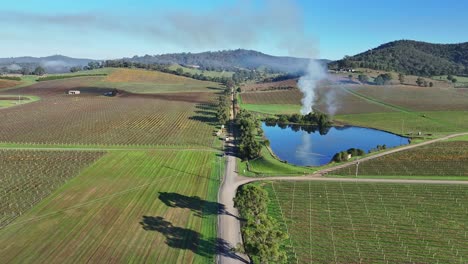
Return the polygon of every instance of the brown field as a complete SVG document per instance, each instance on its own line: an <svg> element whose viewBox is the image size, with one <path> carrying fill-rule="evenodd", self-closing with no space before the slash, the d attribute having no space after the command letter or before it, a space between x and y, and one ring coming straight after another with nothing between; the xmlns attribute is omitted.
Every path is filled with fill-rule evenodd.
<svg viewBox="0 0 468 264"><path fill-rule="evenodd" d="M212 101L215 96L213 92L174 94L133 94L124 92L114 97L106 97L101 94L107 90L93 87L96 77L90 78L78 78L40 83L29 87L19 89L14 91L24 94L39 96L41 100L20 107L1 109L2 121L9 126L0 126L0 142L17 143L108 145L184 145L211 146L212 123L214 119L212 108ZM78 89L83 93L75 96L65 94L68 89ZM197 131L198 136L193 138L193 131Z"/></svg>
<svg viewBox="0 0 468 264"><path fill-rule="evenodd" d="M462 88L446 88L426 87L404 86L399 85L397 86L365 86L353 87L353 90L361 94L383 102L417 111L436 111L459 110L468 110L468 89Z"/></svg>
<svg viewBox="0 0 468 264"><path fill-rule="evenodd" d="M295 88L297 87L297 79L288 79L290 80L285 80L276 82L258 83L248 84L241 86L242 91L262 91L277 90Z"/></svg>
<svg viewBox="0 0 468 264"><path fill-rule="evenodd" d="M10 80L8 80L0 79L0 89L6 88L13 87L19 84L21 82Z"/></svg>

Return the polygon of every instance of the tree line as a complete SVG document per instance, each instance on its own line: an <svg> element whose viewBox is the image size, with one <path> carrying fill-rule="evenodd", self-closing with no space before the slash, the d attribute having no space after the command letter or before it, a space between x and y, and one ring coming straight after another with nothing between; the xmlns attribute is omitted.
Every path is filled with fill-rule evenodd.
<svg viewBox="0 0 468 264"><path fill-rule="evenodd" d="M256 117L247 111L243 110L240 110L235 119L235 124L239 133L238 140L239 138L239 153L240 157L244 160L249 160L254 159L260 156L261 148L262 148L261 143L257 140L257 136L263 136L263 131L260 126L260 124Z"/></svg>
<svg viewBox="0 0 468 264"><path fill-rule="evenodd" d="M241 227L244 243L242 248L238 248L238 250L250 256L254 262L263 263L286 263L287 259L286 252L282 249L281 245L288 237L286 233L282 231L280 226L274 218L268 216L268 206L269 200L268 193L258 185L250 184L239 187L234 202L235 207L238 208L240 215L244 220Z"/></svg>

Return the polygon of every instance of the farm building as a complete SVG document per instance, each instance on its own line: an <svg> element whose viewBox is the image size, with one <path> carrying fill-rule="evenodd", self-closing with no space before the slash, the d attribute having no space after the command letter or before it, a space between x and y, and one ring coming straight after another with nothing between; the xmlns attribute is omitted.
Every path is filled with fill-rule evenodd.
<svg viewBox="0 0 468 264"><path fill-rule="evenodd" d="M68 93L70 95L76 95L80 94L80 91L76 90L69 90Z"/></svg>

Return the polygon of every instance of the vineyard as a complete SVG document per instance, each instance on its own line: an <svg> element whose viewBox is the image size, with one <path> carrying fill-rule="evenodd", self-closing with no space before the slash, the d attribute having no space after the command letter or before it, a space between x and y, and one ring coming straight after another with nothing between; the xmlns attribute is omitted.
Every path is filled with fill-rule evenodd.
<svg viewBox="0 0 468 264"><path fill-rule="evenodd" d="M429 145L391 154L367 161L359 162L358 176L374 176L378 177L385 176L431 176L468 177L468 141L453 141L449 142L440 142ZM334 175L349 176L355 176L356 170L355 166L340 169L331 173Z"/></svg>
<svg viewBox="0 0 468 264"><path fill-rule="evenodd" d="M468 233L466 229L468 222L468 187L456 185L391 184L320 182L278 182L265 185L272 201L269 207L269 214L286 224L285 228L289 234L293 249L289 251L290 260L297 259L299 263L462 263L468 261Z"/></svg>
<svg viewBox="0 0 468 264"><path fill-rule="evenodd" d="M0 142L31 144L109 145L127 146L132 145L142 146L173 145L196 146L211 146L213 139L212 135L214 116L212 101L215 97L213 93L188 93L144 95L124 93L115 97L108 97L102 96L102 89L92 88L91 84L96 77L90 77L82 79L78 77L73 79L44 82L25 88L19 89L15 92L35 95L41 97L40 101L2 110L2 121L9 126L0 126ZM82 94L75 96L65 95L66 90L81 87ZM197 131L197 137L193 137L193 131Z"/></svg>
<svg viewBox="0 0 468 264"><path fill-rule="evenodd" d="M115 70L102 81L96 84L100 87L115 88L130 92L139 93L184 92L207 92L211 90L221 90L219 83L198 80L172 74L155 71L151 71L136 69L126 69L120 68Z"/></svg>
<svg viewBox="0 0 468 264"><path fill-rule="evenodd" d="M0 229L4 227L11 222L17 217L23 214L70 179L78 174L84 168L95 161L105 153L101 152L69 151L39 151L17 150L4 150L0 149L0 191L1 195L0 204Z"/></svg>
<svg viewBox="0 0 468 264"><path fill-rule="evenodd" d="M0 229L0 245L9 245L0 248L3 263L23 263L27 262L52 263L63 262L72 259L77 262L162 263L206 263L214 261L216 242L216 219L219 209L216 202L221 164L214 153L190 151L111 151L30 210L2 229ZM70 153L72 160L79 159L75 154ZM58 159L55 166L60 166Z"/></svg>

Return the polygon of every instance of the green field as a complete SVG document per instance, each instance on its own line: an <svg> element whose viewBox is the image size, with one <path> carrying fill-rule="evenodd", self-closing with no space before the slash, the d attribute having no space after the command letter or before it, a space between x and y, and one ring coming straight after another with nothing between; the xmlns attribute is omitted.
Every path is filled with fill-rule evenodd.
<svg viewBox="0 0 468 264"><path fill-rule="evenodd" d="M357 177L370 177L383 178L389 176L393 177L397 176L400 178L415 178L419 179L423 177L428 178L435 177L438 179L468 179L468 141L449 141L447 142L440 142L412 149L391 154L367 161L360 162L359 164ZM355 177L356 173L356 167L352 166L334 171L329 174L342 176Z"/></svg>
<svg viewBox="0 0 468 264"><path fill-rule="evenodd" d="M30 262L57 263L72 259L77 262L105 262L202 263L213 262L216 240L216 219L218 211L217 194L221 165L213 153L202 153L194 151L114 151L107 154L77 176L70 180L33 208L19 217L12 223L0 230L0 254L4 263L21 263Z"/></svg>
<svg viewBox="0 0 468 264"><path fill-rule="evenodd" d="M288 175L297 176L314 173L318 168L313 168L297 166L290 164L282 162L272 155L270 151L264 146L261 151L262 156L256 159L245 162L238 161L238 170L240 174L247 176L252 176L256 177L261 176L284 176Z"/></svg>
<svg viewBox="0 0 468 264"><path fill-rule="evenodd" d="M6 108L10 107L24 104L34 102L40 100L40 98L36 96L28 96L20 95L22 96L14 95L0 95L0 109L2 108Z"/></svg>
<svg viewBox="0 0 468 264"><path fill-rule="evenodd" d="M333 120L345 123L359 126L375 128L392 132L397 134L410 135L416 136L419 131L424 135L430 134L435 135L445 134L453 132L461 132L468 131L468 111L440 111L428 112L398 112L376 113L372 113L348 115L336 115Z"/></svg>
<svg viewBox="0 0 468 264"><path fill-rule="evenodd" d="M273 182L264 185L270 196L269 214L285 224L293 249L288 254L292 262L296 256L299 263L465 263L468 258L468 238L465 226L468 225L467 210L468 202L468 186L446 185L354 183L320 182Z"/></svg>
<svg viewBox="0 0 468 264"><path fill-rule="evenodd" d="M468 88L468 77L464 76L452 76L457 79L457 81L454 85L456 86L454 87L461 87ZM444 75L440 76L433 76L432 79L437 80L443 80L449 82L447 79L447 75Z"/></svg>

